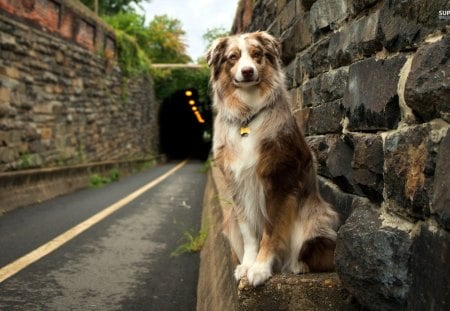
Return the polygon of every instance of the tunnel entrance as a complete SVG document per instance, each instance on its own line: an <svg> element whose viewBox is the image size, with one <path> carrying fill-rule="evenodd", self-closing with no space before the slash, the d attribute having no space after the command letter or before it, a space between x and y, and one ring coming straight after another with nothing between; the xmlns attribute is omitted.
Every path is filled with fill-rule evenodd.
<svg viewBox="0 0 450 311"><path fill-rule="evenodd" d="M211 119L212 121L211 109L207 103L200 103L198 100L198 92L194 89L187 89L178 91L163 101L160 110L159 118L160 140L160 152L166 154L169 159L183 159L188 157L206 160L211 148Z"/></svg>

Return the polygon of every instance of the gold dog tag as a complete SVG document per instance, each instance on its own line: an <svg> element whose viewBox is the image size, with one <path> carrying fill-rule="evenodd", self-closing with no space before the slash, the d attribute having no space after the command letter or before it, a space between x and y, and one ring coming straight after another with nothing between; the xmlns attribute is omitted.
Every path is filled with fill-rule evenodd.
<svg viewBox="0 0 450 311"><path fill-rule="evenodd" d="M240 130L240 134L243 138L244 137L248 136L250 132L250 128L248 127L241 127Z"/></svg>

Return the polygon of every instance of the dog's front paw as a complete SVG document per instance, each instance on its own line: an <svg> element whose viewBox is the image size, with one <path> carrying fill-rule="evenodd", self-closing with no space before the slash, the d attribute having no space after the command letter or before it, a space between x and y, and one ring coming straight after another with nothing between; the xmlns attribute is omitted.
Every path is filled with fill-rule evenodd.
<svg viewBox="0 0 450 311"><path fill-rule="evenodd" d="M249 269L247 274L248 280L251 285L255 287L264 284L272 275L271 268L270 264L257 262Z"/></svg>
<svg viewBox="0 0 450 311"><path fill-rule="evenodd" d="M241 264L237 266L234 273L235 279L238 281L244 277L245 275L246 277L247 271L248 271L250 267L249 266L244 264Z"/></svg>

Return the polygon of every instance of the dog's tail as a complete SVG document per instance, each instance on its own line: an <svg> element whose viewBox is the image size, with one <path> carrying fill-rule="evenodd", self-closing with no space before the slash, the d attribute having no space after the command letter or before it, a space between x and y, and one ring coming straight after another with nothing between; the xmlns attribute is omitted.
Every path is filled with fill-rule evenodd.
<svg viewBox="0 0 450 311"><path fill-rule="evenodd" d="M322 237L316 237L316 238L306 241L303 246L300 252L299 256L299 260L307 264L310 272L329 272L334 271L334 253L336 242L330 238Z"/></svg>
<svg viewBox="0 0 450 311"><path fill-rule="evenodd" d="M303 244L300 250L298 260L307 264L310 272L319 272L334 271L334 254L336 243L337 229L339 225L339 216L333 208L317 194L314 200L316 204L311 206L317 213L314 220L311 219L317 226L312 235Z"/></svg>

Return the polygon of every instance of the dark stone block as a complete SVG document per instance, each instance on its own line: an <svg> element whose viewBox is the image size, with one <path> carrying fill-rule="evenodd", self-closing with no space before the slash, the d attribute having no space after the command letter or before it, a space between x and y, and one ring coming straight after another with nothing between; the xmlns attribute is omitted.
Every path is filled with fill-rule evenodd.
<svg viewBox="0 0 450 311"><path fill-rule="evenodd" d="M371 131L391 129L396 128L400 118L400 109L398 101L397 89L397 85L399 78L399 73L405 61L403 54L398 56L384 60L378 60L371 58L351 65L349 71L349 76L343 102L346 109L349 121L348 129L358 131Z"/></svg>
<svg viewBox="0 0 450 311"><path fill-rule="evenodd" d="M344 110L341 101L337 101L323 104L313 108L310 108L309 118L306 126L306 130L308 135L313 135L331 133L340 133L342 129L341 121L342 121L344 114Z"/></svg>
<svg viewBox="0 0 450 311"><path fill-rule="evenodd" d="M436 157L439 144L441 138L439 133L448 128L448 124L441 124L438 122L434 124L426 124L414 126L388 134L385 139L384 148L385 163L384 168L385 192L385 201L389 210L403 215L420 219L424 219L430 216L430 205L433 195L433 181L435 177Z"/></svg>
<svg viewBox="0 0 450 311"><path fill-rule="evenodd" d="M348 65L366 56L366 57L374 55L378 51L382 49L382 34L379 30L378 24L379 22L379 12L377 12L345 25L337 32L331 35L329 47L327 55L333 68L336 68Z"/></svg>
<svg viewBox="0 0 450 311"><path fill-rule="evenodd" d="M345 0L317 0L312 6L310 10L311 16L311 28L314 33L321 31L326 31L332 29L336 29L341 22L348 16L349 12L349 3Z"/></svg>
<svg viewBox="0 0 450 311"><path fill-rule="evenodd" d="M425 225L422 225L420 234L414 242L412 250L413 255L411 261L412 281L409 296L408 310L448 310L450 303L450 282L449 278L450 274L450 236L449 232L438 228L429 228Z"/></svg>
<svg viewBox="0 0 450 311"><path fill-rule="evenodd" d="M411 71L406 82L405 93L405 100L408 105L421 120L428 121L432 119L441 117L450 122L450 36L448 33L443 39L435 43L421 47L414 56L411 67Z"/></svg>
<svg viewBox="0 0 450 311"><path fill-rule="evenodd" d="M439 19L438 14L439 10L445 10L449 8L448 4L448 0L433 0L429 1L415 0L392 0L390 1L384 1L384 5L381 11L380 25L385 37L384 45L388 51L398 51L416 49L418 44L429 34L440 27L445 28L447 21Z"/></svg>
<svg viewBox="0 0 450 311"><path fill-rule="evenodd" d="M336 270L343 284L360 303L372 310L405 310L410 281L409 277L410 273L409 264L412 240L407 232L394 228L382 225L380 218L380 211L371 207L368 203L361 200L353 200L354 210L343 226L339 229L335 254Z"/></svg>
<svg viewBox="0 0 450 311"><path fill-rule="evenodd" d="M330 140L327 140L329 147L327 151L325 166L326 164L327 171L330 177L337 186L343 191L349 193L363 195L359 188L353 183L352 176L352 163L354 151L354 147L341 137L332 136Z"/></svg>
<svg viewBox="0 0 450 311"><path fill-rule="evenodd" d="M330 41L326 40L316 45L312 48L311 58L313 67L313 72L311 77L317 76L318 75L329 70L330 64L327 55L328 50L329 42Z"/></svg>
<svg viewBox="0 0 450 311"><path fill-rule="evenodd" d="M316 160L318 164L318 173L323 176L331 180L343 191L349 193L367 197L373 202L378 204L382 202L384 185L383 178L383 171L384 157L381 136L370 134L362 135L349 133L344 136L337 135L315 136L308 136L307 139L309 144L316 156Z"/></svg>
<svg viewBox="0 0 450 311"><path fill-rule="evenodd" d="M309 24L309 14L305 14L297 19L292 26L283 33L281 37L282 47L283 52L282 57L283 62L286 64L292 61L295 57L297 53L304 49L312 43L312 35L309 30L308 24Z"/></svg>
<svg viewBox="0 0 450 311"><path fill-rule="evenodd" d="M309 11L314 3L315 2L318 0L301 0L301 4L303 8L305 11Z"/></svg>
<svg viewBox="0 0 450 311"><path fill-rule="evenodd" d="M325 39L322 43L315 45L308 49L298 54L296 59L298 70L297 79L300 83L306 79L310 79L315 77L323 73L328 71L330 66L329 61L327 57L327 53L329 41Z"/></svg>
<svg viewBox="0 0 450 311"><path fill-rule="evenodd" d="M329 102L343 98L346 85L347 85L348 75L348 68L340 68L336 70L327 71L328 72L320 76L320 93L322 102Z"/></svg>
<svg viewBox="0 0 450 311"><path fill-rule="evenodd" d="M441 143L439 149L436 164L436 170L433 188L434 190L432 208L432 213L436 213L438 222L448 230L450 230L450 163L449 159L450 149L450 132L447 128L446 134Z"/></svg>
<svg viewBox="0 0 450 311"><path fill-rule="evenodd" d="M315 107L321 104L322 102L321 97L320 86L320 82L319 78L313 78L304 83L301 87L302 100L301 101L302 107Z"/></svg>
<svg viewBox="0 0 450 311"><path fill-rule="evenodd" d="M357 15L361 12L368 9L374 5L379 1L377 0L353 0L352 3L352 15Z"/></svg>
<svg viewBox="0 0 450 311"><path fill-rule="evenodd" d="M304 82L301 88L302 96L302 107L315 107L321 104L338 100L343 98L348 76L348 68L340 68L340 69L328 71L315 78L310 79L306 82Z"/></svg>
<svg viewBox="0 0 450 311"><path fill-rule="evenodd" d="M383 144L381 137L378 135L360 135L352 134L351 137L354 147L354 153L352 163L352 180L370 200L377 203L381 203L383 196L384 181L383 180L383 167L384 163Z"/></svg>
<svg viewBox="0 0 450 311"><path fill-rule="evenodd" d="M267 29L270 25L277 17L277 7L276 0L269 0L267 1L259 1L254 4L252 15L252 19L251 23L246 30L249 32Z"/></svg>

